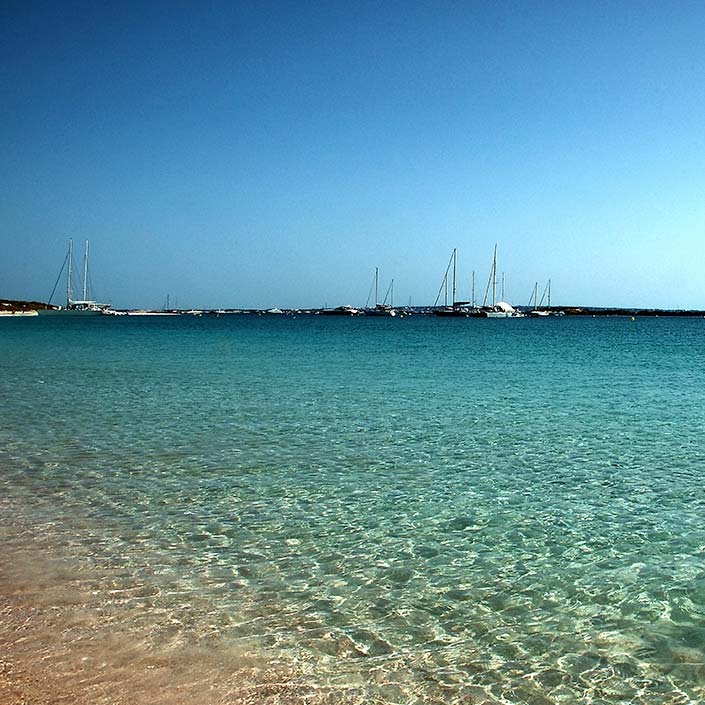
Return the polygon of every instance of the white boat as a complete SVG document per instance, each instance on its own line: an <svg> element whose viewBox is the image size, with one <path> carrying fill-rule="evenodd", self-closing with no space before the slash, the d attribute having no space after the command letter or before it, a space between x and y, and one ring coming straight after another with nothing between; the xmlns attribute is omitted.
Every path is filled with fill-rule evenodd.
<svg viewBox="0 0 705 705"><path fill-rule="evenodd" d="M516 318L523 317L526 315L519 311L507 302L501 301L496 303L493 307L484 311L484 317L491 318Z"/></svg>
<svg viewBox="0 0 705 705"><path fill-rule="evenodd" d="M497 270L497 246L495 243L493 255L493 261L491 271L482 305L477 315L481 317L492 318L517 318L524 317L524 314L516 309L510 304L504 301L496 302ZM491 286L492 296L491 305L487 301Z"/></svg>
<svg viewBox="0 0 705 705"><path fill-rule="evenodd" d="M349 316L354 316L359 315L363 313L360 309L355 308L349 305L345 305L332 309L321 309L320 313L324 315Z"/></svg>
<svg viewBox="0 0 705 705"><path fill-rule="evenodd" d="M533 294L529 301L529 306L531 309L528 313L528 317L546 317L550 315L550 310L541 308L546 293L548 290L548 306L550 309L550 278L539 302L538 297L538 284L536 281ZM532 306L532 298L533 300L533 309Z"/></svg>
<svg viewBox="0 0 705 705"><path fill-rule="evenodd" d="M94 300L88 299L88 271L89 249L89 241L85 240L85 247L83 269L83 275L82 298L78 299L73 299L72 282L73 252L72 239L69 239L69 245L67 254L58 277L60 278L65 266L67 270L66 297L66 303L65 307L43 310L41 314L55 314L98 315L105 309L109 308L109 305L100 303ZM51 302L54 292L53 290L49 300Z"/></svg>

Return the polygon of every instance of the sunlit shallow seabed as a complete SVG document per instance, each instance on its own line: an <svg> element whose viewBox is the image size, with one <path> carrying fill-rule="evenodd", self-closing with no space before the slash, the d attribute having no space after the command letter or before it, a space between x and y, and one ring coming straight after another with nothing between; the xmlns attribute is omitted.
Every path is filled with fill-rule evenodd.
<svg viewBox="0 0 705 705"><path fill-rule="evenodd" d="M218 318L151 320L43 318L3 322L0 443L3 619L1 637L26 673L49 672L80 701L151 702L227 702L532 703L698 703L705 700L705 356L703 320L555 319L486 320L354 319L225 316Z"/></svg>

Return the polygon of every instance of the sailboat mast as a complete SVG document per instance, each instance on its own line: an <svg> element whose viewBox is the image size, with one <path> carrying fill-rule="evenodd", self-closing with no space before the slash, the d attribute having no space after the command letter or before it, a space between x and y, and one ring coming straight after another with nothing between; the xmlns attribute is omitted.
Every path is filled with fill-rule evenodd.
<svg viewBox="0 0 705 705"><path fill-rule="evenodd" d="M474 309L475 305L475 272L473 269L472 274L472 287L471 285L472 293L472 297L471 295L472 302L472 306Z"/></svg>
<svg viewBox="0 0 705 705"><path fill-rule="evenodd" d="M71 283L72 261L72 239L69 239L68 261L67 274L67 287L66 304L67 310L70 306L71 302Z"/></svg>
<svg viewBox="0 0 705 705"><path fill-rule="evenodd" d="M550 310L551 304L551 281L549 278L548 283L548 307Z"/></svg>
<svg viewBox="0 0 705 705"><path fill-rule="evenodd" d="M496 262L497 246L495 243L493 256L492 275L492 306L495 306L496 302L497 273Z"/></svg>
<svg viewBox="0 0 705 705"><path fill-rule="evenodd" d="M448 278L450 270L451 264L453 264L454 258L454 253L452 253L447 265L441 285L440 285L436 299L434 303L434 308L438 303L443 292L444 294L444 306L448 307L447 306L448 302Z"/></svg>
<svg viewBox="0 0 705 705"><path fill-rule="evenodd" d="M457 257L456 250L454 247L453 254L453 268L452 291L452 301L454 308L456 301L456 261Z"/></svg>
<svg viewBox="0 0 705 705"><path fill-rule="evenodd" d="M83 284L82 297L83 301L87 301L87 283L88 265L89 245L89 241L86 239L85 244L84 261Z"/></svg>
<svg viewBox="0 0 705 705"><path fill-rule="evenodd" d="M394 279L392 279L391 284L391 300L390 302L392 309L394 305Z"/></svg>
<svg viewBox="0 0 705 705"><path fill-rule="evenodd" d="M538 301L537 294L538 288L537 290L538 284L539 283L535 282L534 295L534 308L537 308L538 306Z"/></svg>
<svg viewBox="0 0 705 705"><path fill-rule="evenodd" d="M378 267L376 267L375 270L375 305L376 307L379 303L378 296Z"/></svg>

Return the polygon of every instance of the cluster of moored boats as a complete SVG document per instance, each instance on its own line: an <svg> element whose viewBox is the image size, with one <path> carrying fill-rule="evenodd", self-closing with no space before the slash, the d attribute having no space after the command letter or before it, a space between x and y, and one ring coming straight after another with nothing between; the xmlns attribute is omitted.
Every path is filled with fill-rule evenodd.
<svg viewBox="0 0 705 705"><path fill-rule="evenodd" d="M365 306L360 308L347 305L330 308L299 310L284 310L277 308L262 310L224 309L208 310L179 310L166 308L162 310L119 310L88 298L88 241L85 242L82 297L78 299L72 298L73 245L69 239L69 246L62 270L67 269L66 294L66 306L48 310L45 313L84 314L98 314L110 316L172 316L183 315L200 316L205 314L218 315L238 313L274 314L297 313L319 314L329 316L355 316L400 317L414 313L425 313L443 317L507 318L538 317L564 314L551 308L550 280L539 302L538 297L538 284L533 289L533 305L519 309L504 301L504 276L502 275L502 300L497 300L497 248L495 244L491 271L482 304L475 302L475 284L474 271L472 278L472 297L470 301L458 301L456 295L457 249L453 251L433 306L424 308L394 307L394 282L393 278L381 302L379 295L379 269L375 269L374 279ZM37 315L35 312L12 313L12 315ZM543 302L547 292L547 306L543 307ZM369 303L374 290L374 304ZM439 303L443 294L443 304Z"/></svg>
<svg viewBox="0 0 705 705"><path fill-rule="evenodd" d="M507 318L542 317L552 315L564 315L559 311L555 311L551 309L550 279L540 301L538 299L538 284L535 285L533 293L533 307L530 299L528 310L524 311L516 308L504 300L497 301L497 247L495 244L492 265L482 304L477 304L475 300L475 277L473 271L472 278L472 292L471 301L457 301L456 294L457 249L453 250L434 304L433 314L443 317ZM501 299L504 299L504 276L502 275ZM444 304L441 308L438 305L442 294L444 294ZM548 296L547 305L544 309L542 304L547 292ZM452 297L449 305L449 286Z"/></svg>
<svg viewBox="0 0 705 705"><path fill-rule="evenodd" d="M472 277L472 299L468 301L458 301L456 295L457 249L453 250L435 301L433 306L417 312L428 313L441 317L482 318L508 318L541 317L552 315L563 315L563 311L557 311L551 308L550 279L539 302L538 295L538 284L535 285L532 297L526 310L516 308L504 300L497 301L497 248L495 244L491 270L482 304L476 303L474 273ZM371 291L365 308L356 308L348 305L330 309L326 308L316 312L326 315L347 316L363 315L370 316L395 316L401 311L408 313L408 309L395 309L393 303L393 279L382 302L379 302L378 291L379 272L376 267L374 282L375 302L374 306L369 306ZM502 300L504 296L503 276L502 278ZM542 306L547 293L547 306ZM440 305L441 295L444 295L444 303Z"/></svg>
<svg viewBox="0 0 705 705"><path fill-rule="evenodd" d="M297 311L297 313L309 313L338 316L401 316L415 314L429 314L441 317L476 318L516 318L554 316L560 316L565 315L563 311L543 309L525 310L518 309L505 302L501 301L491 306L474 306L461 302L457 302L453 305L440 307L418 308L410 309L405 307L397 309L391 307L379 308L356 308L348 305L330 309L323 309L311 311ZM270 313L269 310L262 313Z"/></svg>

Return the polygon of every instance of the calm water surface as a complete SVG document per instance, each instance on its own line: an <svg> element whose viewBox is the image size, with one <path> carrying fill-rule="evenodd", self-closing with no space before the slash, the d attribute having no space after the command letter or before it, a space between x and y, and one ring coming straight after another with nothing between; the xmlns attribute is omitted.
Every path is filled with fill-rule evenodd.
<svg viewBox="0 0 705 705"><path fill-rule="evenodd" d="M101 609L119 611L123 625L152 645L200 643L212 649L243 645L277 661L296 661L319 686L355 690L371 701L396 703L447 702L562 703L700 703L705 698L705 321L698 319L573 318L486 320L223 316L137 319L55 317L0 321L0 523L10 557L40 536L64 559L102 576Z"/></svg>

